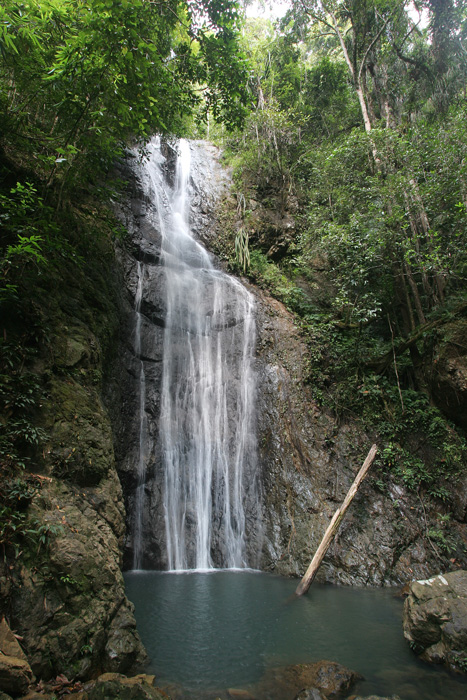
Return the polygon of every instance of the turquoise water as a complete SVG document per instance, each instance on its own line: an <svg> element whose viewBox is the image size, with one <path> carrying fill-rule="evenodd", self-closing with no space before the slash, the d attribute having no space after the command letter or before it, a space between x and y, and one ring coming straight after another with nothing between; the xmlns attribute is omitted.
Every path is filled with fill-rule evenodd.
<svg viewBox="0 0 467 700"><path fill-rule="evenodd" d="M224 688L248 687L260 681L271 667L325 660L336 661L363 675L365 679L356 688L360 694L400 695L401 700L461 700L467 697L467 685L461 678L418 661L404 640L402 630L402 600L389 589L361 589L313 585L306 596L299 598L292 596L298 581L257 572L231 571L180 573L148 572L125 573L127 595L134 604L138 628L150 658L149 672L157 674L157 685L174 684L186 690L181 696L189 698L216 698Z"/></svg>

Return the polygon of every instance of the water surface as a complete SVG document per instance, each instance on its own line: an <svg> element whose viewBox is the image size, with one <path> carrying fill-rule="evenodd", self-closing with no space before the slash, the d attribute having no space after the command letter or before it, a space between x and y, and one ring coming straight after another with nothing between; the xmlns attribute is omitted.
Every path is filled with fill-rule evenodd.
<svg viewBox="0 0 467 700"><path fill-rule="evenodd" d="M141 571L125 573L127 596L134 602L138 628L150 658L150 672L157 674L157 684L174 683L186 689L186 698L216 698L224 688L248 687L260 681L269 668L328 659L340 663L363 675L365 679L356 687L360 694L398 695L403 700L460 700L467 697L467 684L459 677L419 661L409 648L402 635L402 599L389 589L361 589L313 585L307 595L297 599L293 595L298 581L257 572L234 571L167 573Z"/></svg>

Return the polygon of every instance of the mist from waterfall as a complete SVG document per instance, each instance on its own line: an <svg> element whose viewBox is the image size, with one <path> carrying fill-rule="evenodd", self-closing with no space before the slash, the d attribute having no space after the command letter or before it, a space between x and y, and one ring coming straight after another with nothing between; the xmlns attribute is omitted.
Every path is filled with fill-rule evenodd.
<svg viewBox="0 0 467 700"><path fill-rule="evenodd" d="M253 366L255 343L254 299L239 281L216 268L206 250L194 239L190 229L191 145L183 140L179 142L172 185L159 139L154 139L147 148L148 156L142 163L141 180L151 211L152 223L161 235L160 261L164 278L165 310L158 438L161 464L154 465L162 473L158 484L161 491L160 504L164 513L165 532L160 537L160 546L165 549L164 559L168 570L179 571L190 569L243 568L256 565L257 544L248 542L250 537L258 542L260 504L256 463L256 443L254 410L255 380ZM140 471L134 504L133 531L133 568L141 568L145 536L143 526L145 445L140 443ZM141 437L148 432L144 423L144 368L140 377ZM144 280L144 272L138 267L138 280Z"/></svg>

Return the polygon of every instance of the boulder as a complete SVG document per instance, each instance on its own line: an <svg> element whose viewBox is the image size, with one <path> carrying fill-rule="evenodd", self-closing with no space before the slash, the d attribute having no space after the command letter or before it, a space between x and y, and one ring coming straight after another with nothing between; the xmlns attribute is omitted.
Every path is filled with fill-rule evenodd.
<svg viewBox="0 0 467 700"><path fill-rule="evenodd" d="M5 619L2 619L0 626L0 651L2 655L18 658L27 661L27 658L15 636L11 631Z"/></svg>
<svg viewBox="0 0 467 700"><path fill-rule="evenodd" d="M458 571L411 583L410 592L404 604L404 636L417 654L424 660L434 663L443 664L453 670L467 673L467 571Z"/></svg>
<svg viewBox="0 0 467 700"><path fill-rule="evenodd" d="M325 700L325 697L318 688L310 688L302 691L295 697L295 700Z"/></svg>
<svg viewBox="0 0 467 700"><path fill-rule="evenodd" d="M350 690L353 685L361 676L357 673L335 662L322 661L315 664L315 675L313 685L320 689L326 697L332 698L336 697L342 693Z"/></svg>
<svg viewBox="0 0 467 700"><path fill-rule="evenodd" d="M18 642L15 636L11 631L4 618L0 624L0 689L14 696L23 695L27 690L29 685L34 681L34 677L26 656ZM5 698L9 697L5 694Z"/></svg>
<svg viewBox="0 0 467 700"><path fill-rule="evenodd" d="M1 654L0 657L0 686L2 690L14 696L19 696L24 694L34 679L31 668L26 660Z"/></svg>
<svg viewBox="0 0 467 700"><path fill-rule="evenodd" d="M322 661L275 668L268 671L267 675L257 688L259 695L274 700L322 700L322 698L336 698L350 691L355 682L362 678L359 674L335 662L323 660Z"/></svg>
<svg viewBox="0 0 467 700"><path fill-rule="evenodd" d="M96 682L87 693L87 699L93 700L167 700L167 696L153 686L154 676L142 674L128 678L123 675L116 673L106 673L99 677Z"/></svg>

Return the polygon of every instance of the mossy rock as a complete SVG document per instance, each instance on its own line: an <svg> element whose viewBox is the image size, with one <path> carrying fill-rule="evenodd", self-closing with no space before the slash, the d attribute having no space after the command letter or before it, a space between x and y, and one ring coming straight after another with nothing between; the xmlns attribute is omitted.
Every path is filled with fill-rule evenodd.
<svg viewBox="0 0 467 700"><path fill-rule="evenodd" d="M99 365L101 356L100 345L97 339L91 331L85 327L78 325L73 327L66 326L62 326L63 334L57 337L54 344L54 364L56 368L68 369L75 368L91 368Z"/></svg>
<svg viewBox="0 0 467 700"><path fill-rule="evenodd" d="M104 674L96 683L88 693L89 700L167 700L167 695L148 683L144 675L131 678L127 678L118 674Z"/></svg>
<svg viewBox="0 0 467 700"><path fill-rule="evenodd" d="M71 481L82 486L96 485L107 475L114 462L112 434L109 419L107 413L94 389L83 386L72 378L62 379L54 378L49 385L49 399L45 407L46 425L50 440L46 452L46 458L54 475Z"/></svg>

